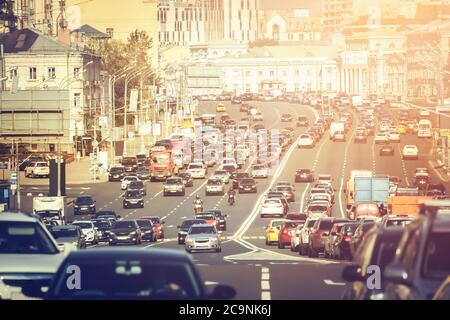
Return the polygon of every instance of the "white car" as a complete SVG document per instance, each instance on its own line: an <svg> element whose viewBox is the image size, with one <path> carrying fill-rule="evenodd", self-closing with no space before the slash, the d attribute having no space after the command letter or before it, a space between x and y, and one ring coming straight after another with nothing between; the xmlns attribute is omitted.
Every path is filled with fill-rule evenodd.
<svg viewBox="0 0 450 320"><path fill-rule="evenodd" d="M16 299L25 299L20 288L3 284L3 281L17 281L25 284L29 284L35 282L50 282L67 254L71 250L60 250L57 243L43 224L35 218L25 214L17 213L4 212L0 214L1 245L0 256L0 298L5 299L13 298ZM70 245L66 244L65 247L70 248Z"/></svg>
<svg viewBox="0 0 450 320"><path fill-rule="evenodd" d="M331 185L332 185L333 181L332 175L328 174L319 174L317 179L317 183L323 184L324 183Z"/></svg>
<svg viewBox="0 0 450 320"><path fill-rule="evenodd" d="M253 178L268 178L268 169L266 165L256 164L252 166L252 169L251 174Z"/></svg>
<svg viewBox="0 0 450 320"><path fill-rule="evenodd" d="M333 135L332 140L335 141L341 141L345 142L346 140L345 136L345 132L343 131L336 131Z"/></svg>
<svg viewBox="0 0 450 320"><path fill-rule="evenodd" d="M398 131L390 131L389 134L389 141L392 142L400 142L400 133L399 135Z"/></svg>
<svg viewBox="0 0 450 320"><path fill-rule="evenodd" d="M225 187L222 179L218 178L218 179L209 178L211 179L208 179L205 189L205 195L207 196L213 194L224 195L225 193Z"/></svg>
<svg viewBox="0 0 450 320"><path fill-rule="evenodd" d="M195 179L203 179L206 177L207 171L206 167L205 166L202 162L194 162L190 163L187 170L185 171L190 174L191 174L192 178Z"/></svg>
<svg viewBox="0 0 450 320"><path fill-rule="evenodd" d="M389 134L386 132L378 132L375 137L375 143L378 144L385 144L389 142Z"/></svg>
<svg viewBox="0 0 450 320"><path fill-rule="evenodd" d="M326 193L313 193L315 194L311 194L309 198L309 202L308 203L316 202L316 203L320 201L321 202L327 202L331 207L332 203L332 197L330 194Z"/></svg>
<svg viewBox="0 0 450 320"><path fill-rule="evenodd" d="M223 170L216 170L211 178L217 178L222 179L223 183L228 184L230 179L230 175L227 171Z"/></svg>
<svg viewBox="0 0 450 320"><path fill-rule="evenodd" d="M318 216L310 216L312 217L308 217L300 231L298 250L300 254L305 255L307 254L307 252L309 244L309 237L312 229L315 223L319 218Z"/></svg>
<svg viewBox="0 0 450 320"><path fill-rule="evenodd" d="M238 166L236 160L234 158L228 157L223 159L221 165L234 165L236 168L236 170Z"/></svg>
<svg viewBox="0 0 450 320"><path fill-rule="evenodd" d="M50 169L48 163L46 162L34 162L30 164L30 165L26 167L25 172L25 176L33 178L38 177L49 177L50 173Z"/></svg>
<svg viewBox="0 0 450 320"><path fill-rule="evenodd" d="M263 121L263 119L264 119L262 114L261 112L257 112L257 113L253 115L253 121Z"/></svg>
<svg viewBox="0 0 450 320"><path fill-rule="evenodd" d="M265 199L262 205L260 215L262 218L268 216L276 216L280 217L284 216L284 208L283 204L281 200L277 198L268 198L270 199Z"/></svg>
<svg viewBox="0 0 450 320"><path fill-rule="evenodd" d="M405 159L415 159L417 160L419 156L419 151L416 145L406 145L403 147L402 154L402 158Z"/></svg>
<svg viewBox="0 0 450 320"><path fill-rule="evenodd" d="M308 134L302 134L299 138L297 144L298 148L310 148L314 147L314 139Z"/></svg>
<svg viewBox="0 0 450 320"><path fill-rule="evenodd" d="M291 251L293 251L297 252L299 249L300 241L301 231L303 227L303 223L299 223L296 228L290 231L291 241L290 247Z"/></svg>
<svg viewBox="0 0 450 320"><path fill-rule="evenodd" d="M140 181L140 179L135 176L126 176L122 179L121 184L121 190L126 190L131 182Z"/></svg>
<svg viewBox="0 0 450 320"><path fill-rule="evenodd" d="M85 236L85 240L87 243L98 244L98 242L99 236L94 224L92 221L83 221L79 220L81 221L76 221L72 222L72 225L77 226L79 226L82 232Z"/></svg>
<svg viewBox="0 0 450 320"><path fill-rule="evenodd" d="M425 110L421 110L420 113L420 117L429 117L431 115L430 112L431 111Z"/></svg>

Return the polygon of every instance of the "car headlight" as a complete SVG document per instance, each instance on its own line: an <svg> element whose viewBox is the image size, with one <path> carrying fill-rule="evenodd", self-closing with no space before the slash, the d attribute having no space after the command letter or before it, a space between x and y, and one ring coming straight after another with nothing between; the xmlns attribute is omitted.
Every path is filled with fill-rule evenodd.
<svg viewBox="0 0 450 320"><path fill-rule="evenodd" d="M91 204L90 206L91 208L95 206L95 204Z"/></svg>
<svg viewBox="0 0 450 320"><path fill-rule="evenodd" d="M186 240L186 243L192 243L193 241L194 240L190 238L186 238L185 242Z"/></svg>
<svg viewBox="0 0 450 320"><path fill-rule="evenodd" d="M185 231L179 231L178 233L181 235L185 235L188 233Z"/></svg>
<svg viewBox="0 0 450 320"><path fill-rule="evenodd" d="M111 232L107 233L109 234L109 236L115 237L116 236L115 233Z"/></svg>
<svg viewBox="0 0 450 320"><path fill-rule="evenodd" d="M74 208L78 209L80 207L78 205L74 204Z"/></svg>
<svg viewBox="0 0 450 320"><path fill-rule="evenodd" d="M131 236L132 236L136 235L136 231L134 231L129 234Z"/></svg>

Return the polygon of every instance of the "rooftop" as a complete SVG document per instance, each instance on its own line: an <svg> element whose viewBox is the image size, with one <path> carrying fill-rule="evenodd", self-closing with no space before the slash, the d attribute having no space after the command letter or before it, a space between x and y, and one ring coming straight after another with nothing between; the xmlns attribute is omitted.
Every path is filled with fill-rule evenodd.
<svg viewBox="0 0 450 320"><path fill-rule="evenodd" d="M26 29L17 30L3 34L0 34L0 43L4 45L4 53L36 52L66 52L72 49L69 46L54 39L50 37L46 36L35 30L26 28Z"/></svg>

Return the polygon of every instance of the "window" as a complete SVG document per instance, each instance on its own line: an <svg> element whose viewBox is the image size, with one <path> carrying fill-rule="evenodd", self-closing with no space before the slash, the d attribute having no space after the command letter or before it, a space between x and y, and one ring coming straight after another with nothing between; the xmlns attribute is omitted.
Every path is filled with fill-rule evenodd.
<svg viewBox="0 0 450 320"><path fill-rule="evenodd" d="M77 67L75 68L74 69L74 74L73 72L74 79L79 79L80 73L80 69L81 68Z"/></svg>
<svg viewBox="0 0 450 320"><path fill-rule="evenodd" d="M81 105L81 94L79 93L74 93L74 98L73 103L74 101L74 107L80 107Z"/></svg>
<svg viewBox="0 0 450 320"><path fill-rule="evenodd" d="M13 78L17 77L17 69L11 69L10 72L10 79L14 79Z"/></svg>
<svg viewBox="0 0 450 320"><path fill-rule="evenodd" d="M56 71L55 67L49 67L48 70L48 78L51 79L55 79L56 77Z"/></svg>
<svg viewBox="0 0 450 320"><path fill-rule="evenodd" d="M29 79L32 80L37 80L37 68L35 67L30 67L29 70Z"/></svg>

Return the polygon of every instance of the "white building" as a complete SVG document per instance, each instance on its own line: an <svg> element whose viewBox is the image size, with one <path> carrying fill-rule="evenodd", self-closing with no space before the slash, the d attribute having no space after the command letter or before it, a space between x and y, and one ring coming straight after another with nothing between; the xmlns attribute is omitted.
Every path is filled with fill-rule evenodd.
<svg viewBox="0 0 450 320"><path fill-rule="evenodd" d="M0 35L0 43L3 47L4 53L4 69L6 73L2 85L3 89L0 109L4 112L13 109L20 109L24 118L29 116L30 125L21 124L23 131L28 131L34 138L31 138L39 151L48 151L49 140L35 138L50 130L49 126L55 125L30 114L42 112L61 111L62 115L59 119L63 124L57 129L62 135L60 140L63 145L63 150L71 152L75 137L87 135L87 123L95 118L101 108L100 71L100 58L92 54L76 50L36 31L29 29L23 29ZM8 126L13 125L15 121L24 121L17 118L8 120ZM6 121L2 126L2 134L6 125Z"/></svg>

